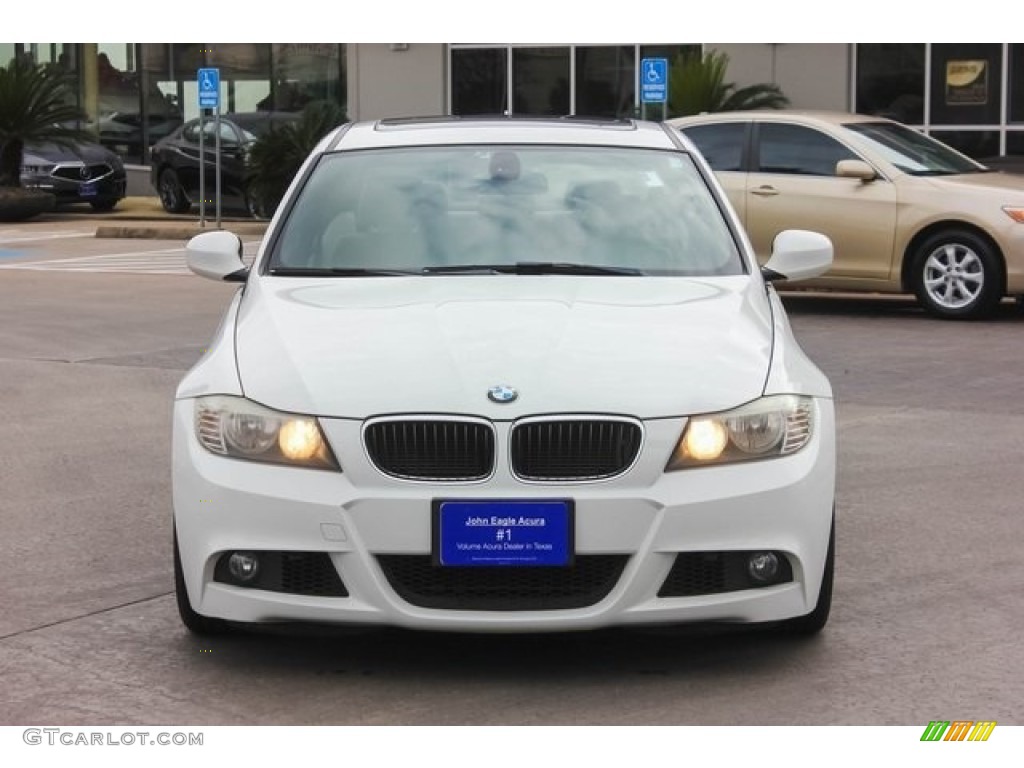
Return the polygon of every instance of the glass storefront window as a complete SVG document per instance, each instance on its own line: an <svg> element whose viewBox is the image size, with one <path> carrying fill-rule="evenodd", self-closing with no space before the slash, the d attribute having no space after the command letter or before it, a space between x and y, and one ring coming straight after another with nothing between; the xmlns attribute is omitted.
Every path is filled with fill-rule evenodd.
<svg viewBox="0 0 1024 768"><path fill-rule="evenodd" d="M640 45L640 59L651 58L667 58L670 71L677 59L689 55L701 56L702 48L700 44L684 44L680 45ZM662 120L667 118L671 115L667 112L667 103L656 103L639 104L639 117L650 120Z"/></svg>
<svg viewBox="0 0 1024 768"><path fill-rule="evenodd" d="M95 71L96 85L95 112L92 103L92 82L85 83L87 109L90 119L88 126L98 135L100 142L120 155L128 162L141 163L143 158L144 146L140 73L137 68L135 44L120 43L116 44L97 44L94 51L89 45L85 56L95 57L95 70L89 65L88 73Z"/></svg>
<svg viewBox="0 0 1024 768"><path fill-rule="evenodd" d="M600 117L621 117L633 115L635 102L635 46L577 46L575 50L575 114Z"/></svg>
<svg viewBox="0 0 1024 768"><path fill-rule="evenodd" d="M974 159L984 162L985 159L997 157L1000 155L998 130L932 130L929 135Z"/></svg>
<svg viewBox="0 0 1024 768"><path fill-rule="evenodd" d="M73 66L74 44L64 43L0 43L0 66L6 66L16 59L21 59L39 65L58 65L65 69L69 69Z"/></svg>
<svg viewBox="0 0 1024 768"><path fill-rule="evenodd" d="M270 108L281 111L298 111L311 101L324 100L334 101L344 107L346 103L344 85L341 78L342 68L340 58L343 48L336 44L308 43L274 43L272 47L272 61L273 79L271 87L272 99L267 108L260 104L260 109Z"/></svg>
<svg viewBox="0 0 1024 768"><path fill-rule="evenodd" d="M490 46L470 44L453 44L450 48L451 113L457 115L509 113L523 115L575 115L599 117L631 117L642 113L649 119L663 118L661 105L652 104L642 111L637 102L637 71L642 57L660 57L673 61L682 54L702 51L699 44L660 45ZM507 92L510 79L512 88L512 99Z"/></svg>
<svg viewBox="0 0 1024 768"><path fill-rule="evenodd" d="M882 116L912 125L924 124L925 66L925 44L900 43L874 44L857 44L856 49L857 72L855 109L858 113Z"/></svg>
<svg viewBox="0 0 1024 768"><path fill-rule="evenodd" d="M930 87L931 108L930 123L934 125L973 125L1000 124L1001 117L1002 44L976 43L932 44Z"/></svg>
<svg viewBox="0 0 1024 768"><path fill-rule="evenodd" d="M270 83L270 44L263 43L241 44L224 44L210 43L205 45L206 66L219 68L222 94L222 113L245 112L268 110L273 106Z"/></svg>
<svg viewBox="0 0 1024 768"><path fill-rule="evenodd" d="M1007 155L1016 156L1024 156L1024 131L1009 131L1007 134ZM1024 165L1018 167L1018 172L1024 171Z"/></svg>
<svg viewBox="0 0 1024 768"><path fill-rule="evenodd" d="M570 113L570 64L568 47L538 47L534 48L514 48L512 52L513 95L512 110L514 114L527 115L566 115Z"/></svg>
<svg viewBox="0 0 1024 768"><path fill-rule="evenodd" d="M145 112L146 146L150 147L161 139L167 136L184 123L184 112L181 91L176 77L173 46L169 44L140 44L139 66L147 96L144 102ZM148 162L148 153L144 159Z"/></svg>
<svg viewBox="0 0 1024 768"><path fill-rule="evenodd" d="M677 45L644 45L640 46L640 58L668 58L670 67L677 57L683 56L689 54L701 54L701 44L679 44Z"/></svg>
<svg viewBox="0 0 1024 768"><path fill-rule="evenodd" d="M1024 122L1024 44L1010 44L1009 67L1009 95L1008 116L1009 122Z"/></svg>
<svg viewBox="0 0 1024 768"><path fill-rule="evenodd" d="M501 114L508 110L507 77L507 48L468 48L464 49L453 49L451 53L452 113L456 115Z"/></svg>

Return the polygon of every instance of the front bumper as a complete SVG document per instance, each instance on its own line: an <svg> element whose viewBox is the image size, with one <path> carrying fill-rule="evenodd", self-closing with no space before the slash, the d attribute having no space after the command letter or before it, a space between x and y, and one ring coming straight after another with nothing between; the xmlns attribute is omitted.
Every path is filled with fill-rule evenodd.
<svg viewBox="0 0 1024 768"><path fill-rule="evenodd" d="M120 200L126 196L126 173L122 170L96 171L102 175L81 178L81 164L72 164L58 167L49 174L37 174L23 175L21 179L23 187L39 189L53 194L56 198L57 204L84 203ZM76 174L80 178L70 178Z"/></svg>
<svg viewBox="0 0 1024 768"><path fill-rule="evenodd" d="M184 577L192 607L201 615L241 622L320 622L334 624L370 624L453 631L557 631L658 623L777 621L805 614L815 607L824 567L833 512L835 473L834 417L831 400L815 400L816 433L805 449L785 458L665 473L664 466L685 422L680 418L644 422L645 440L638 460L627 473L609 481L557 484L524 482L513 477L500 454L495 475L479 483L432 483L404 481L381 474L369 461L362 446L360 421L320 420L344 472L298 469L239 461L210 454L197 443L193 430L193 400L175 403L173 459L174 512ZM572 498L575 506L575 550L577 557L619 555L625 564L610 590L591 605L553 610L466 610L418 606L401 597L382 567L381 556L425 556L431 554L431 506L434 499L547 499ZM327 597L239 587L213 580L217 562L225 552L236 550L326 553L342 580L347 597ZM658 597L679 553L757 551L784 552L793 580L778 585L680 597ZM507 444L508 423L498 423L498 446Z"/></svg>

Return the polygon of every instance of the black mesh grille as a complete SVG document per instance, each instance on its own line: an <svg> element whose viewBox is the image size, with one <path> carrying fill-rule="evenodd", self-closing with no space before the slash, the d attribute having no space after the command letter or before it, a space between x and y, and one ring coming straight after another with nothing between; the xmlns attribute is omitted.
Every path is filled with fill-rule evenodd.
<svg viewBox="0 0 1024 768"><path fill-rule="evenodd" d="M602 479L614 476L627 470L635 460L641 444L641 428L633 422L605 420L532 421L518 425L512 430L511 457L515 473L523 479L545 481Z"/></svg>
<svg viewBox="0 0 1024 768"><path fill-rule="evenodd" d="M53 176L74 181L86 181L100 177L110 173L111 169L109 165L105 164L92 164L85 167L84 174L82 166L65 166L55 169L52 174Z"/></svg>
<svg viewBox="0 0 1024 768"><path fill-rule="evenodd" d="M215 568L214 581L270 591L301 595L332 597L346 597L348 593L329 555L322 552L288 552L254 551L259 560L259 570L254 581L241 583L232 576L228 567L231 552L224 553L219 559Z"/></svg>
<svg viewBox="0 0 1024 768"><path fill-rule="evenodd" d="M490 425L475 422L424 420L378 421L367 427L364 437L368 453L375 466L387 474L408 479L443 481L481 480L491 474L494 462L494 435Z"/></svg>
<svg viewBox="0 0 1024 768"><path fill-rule="evenodd" d="M792 581L792 570L788 560L782 553L776 552L780 568L778 576L770 583L756 581L749 575L747 567L749 559L754 552L696 552L678 554L669 574L658 593L658 597L674 597L693 596L728 592L761 587Z"/></svg>
<svg viewBox="0 0 1024 768"><path fill-rule="evenodd" d="M436 609L496 611L573 609L592 605L603 599L615 586L628 560L628 555L578 555L572 567L450 567L436 566L429 555L380 555L377 560L394 591L403 599L416 606Z"/></svg>

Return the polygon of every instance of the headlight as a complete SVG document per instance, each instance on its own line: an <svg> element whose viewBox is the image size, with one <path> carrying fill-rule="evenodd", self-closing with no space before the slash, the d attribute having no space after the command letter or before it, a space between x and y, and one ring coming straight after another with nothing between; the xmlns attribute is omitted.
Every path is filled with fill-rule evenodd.
<svg viewBox="0 0 1024 768"><path fill-rule="evenodd" d="M53 170L54 166L53 164L27 164L22 166L21 171L22 175L47 175Z"/></svg>
<svg viewBox="0 0 1024 768"><path fill-rule="evenodd" d="M690 418L667 466L666 472L690 467L752 460L791 454L799 450L810 441L813 429L811 398L793 395L777 395L762 398L731 411L715 414L694 416Z"/></svg>
<svg viewBox="0 0 1024 768"><path fill-rule="evenodd" d="M206 450L219 455L261 462L329 469L340 469L316 419L312 417L275 411L243 398L230 396L206 396L195 400L195 427L197 439Z"/></svg>

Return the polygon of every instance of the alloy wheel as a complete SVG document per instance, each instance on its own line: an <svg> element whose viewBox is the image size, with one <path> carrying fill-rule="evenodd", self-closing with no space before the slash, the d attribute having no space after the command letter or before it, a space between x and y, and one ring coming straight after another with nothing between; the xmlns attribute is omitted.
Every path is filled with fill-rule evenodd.
<svg viewBox="0 0 1024 768"><path fill-rule="evenodd" d="M923 284L930 299L941 308L954 310L966 307L977 301L984 287L985 277L984 263L978 253L966 244L953 242L940 245L928 255L924 265Z"/></svg>

